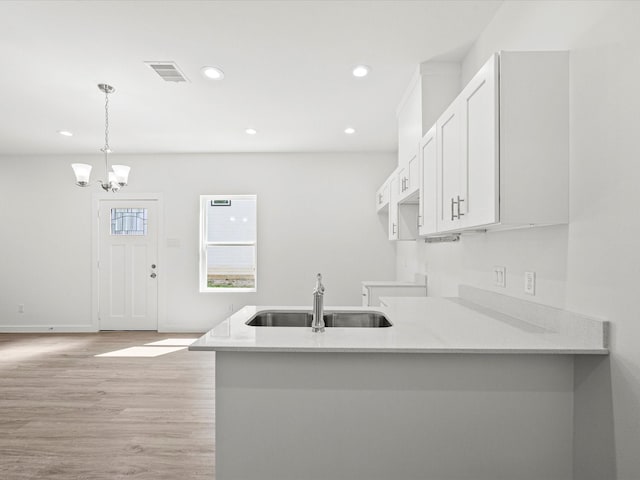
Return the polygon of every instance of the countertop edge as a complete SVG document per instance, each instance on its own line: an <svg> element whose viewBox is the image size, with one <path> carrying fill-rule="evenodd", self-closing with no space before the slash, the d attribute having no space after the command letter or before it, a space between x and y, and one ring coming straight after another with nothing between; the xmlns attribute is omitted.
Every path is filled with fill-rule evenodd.
<svg viewBox="0 0 640 480"><path fill-rule="evenodd" d="M431 349L417 348L404 349L392 348L368 348L312 347L308 348L300 347L259 347L253 346L249 347L233 346L189 346L188 351L203 351L238 352L249 353L253 352L268 353L384 353L426 354L499 354L516 354L533 355L537 354L574 355L607 355L611 352L607 349L524 349L520 348L508 349L476 348L435 348Z"/></svg>

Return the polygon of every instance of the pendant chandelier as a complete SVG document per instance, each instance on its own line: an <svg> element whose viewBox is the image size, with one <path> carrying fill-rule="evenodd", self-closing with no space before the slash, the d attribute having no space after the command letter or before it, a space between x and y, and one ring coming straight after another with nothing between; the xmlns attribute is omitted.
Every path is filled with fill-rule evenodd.
<svg viewBox="0 0 640 480"><path fill-rule="evenodd" d="M104 147L100 150L104 153L106 180L99 180L98 182L105 191L117 192L121 188L127 185L130 167L123 165L111 165L112 171L109 171L109 166L108 155L111 151L109 145L109 125L108 106L109 100L108 96L116 90L113 86L106 84L98 84L98 89L105 94L105 142ZM83 187L89 186L92 166L88 164L75 163L71 165L76 177L76 185Z"/></svg>

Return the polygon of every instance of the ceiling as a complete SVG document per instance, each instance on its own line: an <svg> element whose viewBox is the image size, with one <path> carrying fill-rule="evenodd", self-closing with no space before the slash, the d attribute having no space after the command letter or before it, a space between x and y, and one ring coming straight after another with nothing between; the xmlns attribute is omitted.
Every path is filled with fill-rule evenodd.
<svg viewBox="0 0 640 480"><path fill-rule="evenodd" d="M4 1L0 2L0 39L1 81L0 154L84 154L97 152L104 142L104 95L97 89L97 83L109 83L117 89L110 99L110 143L115 153L350 151L392 151L397 148L395 110L419 63L432 59L459 60L495 14L502 1L300 1ZM165 83L144 61L175 61L190 81L185 83ZM204 65L218 66L226 73L223 81L207 80L200 72ZM350 72L357 63L371 66L370 76L356 79ZM73 137L59 136L58 130L71 130ZM343 132L349 125L357 130L352 136ZM248 127L258 130L256 136L244 133Z"/></svg>

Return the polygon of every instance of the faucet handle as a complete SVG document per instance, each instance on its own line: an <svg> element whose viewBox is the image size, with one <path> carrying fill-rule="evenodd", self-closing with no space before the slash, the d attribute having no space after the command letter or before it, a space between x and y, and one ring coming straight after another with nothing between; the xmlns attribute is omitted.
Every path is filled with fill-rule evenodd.
<svg viewBox="0 0 640 480"><path fill-rule="evenodd" d="M316 279L316 285L314 290L314 294L317 293L322 295L324 292L325 288L322 283L322 275L318 272Z"/></svg>

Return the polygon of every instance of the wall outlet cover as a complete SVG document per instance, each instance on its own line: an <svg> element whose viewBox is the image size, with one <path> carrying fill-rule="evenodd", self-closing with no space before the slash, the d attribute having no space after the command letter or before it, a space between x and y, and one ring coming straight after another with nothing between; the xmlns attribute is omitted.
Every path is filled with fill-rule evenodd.
<svg viewBox="0 0 640 480"><path fill-rule="evenodd" d="M536 284L535 272L525 272L524 281L524 293L527 294L531 295L535 295L535 282Z"/></svg>
<svg viewBox="0 0 640 480"><path fill-rule="evenodd" d="M493 274L493 280L494 286L502 288L506 288L506 267L502 266L494 266L492 270Z"/></svg>

